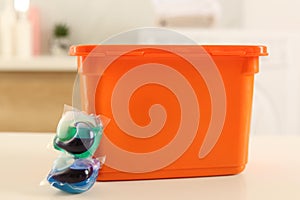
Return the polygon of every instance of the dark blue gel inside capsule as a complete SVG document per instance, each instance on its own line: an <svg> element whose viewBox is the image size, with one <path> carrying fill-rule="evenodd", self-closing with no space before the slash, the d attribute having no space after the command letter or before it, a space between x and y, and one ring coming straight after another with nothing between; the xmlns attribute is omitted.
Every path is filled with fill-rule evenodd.
<svg viewBox="0 0 300 200"><path fill-rule="evenodd" d="M84 181L91 177L91 176L93 173L93 169L94 168L90 167L87 169L72 169L70 168L52 175L52 178L62 183L76 183Z"/></svg>

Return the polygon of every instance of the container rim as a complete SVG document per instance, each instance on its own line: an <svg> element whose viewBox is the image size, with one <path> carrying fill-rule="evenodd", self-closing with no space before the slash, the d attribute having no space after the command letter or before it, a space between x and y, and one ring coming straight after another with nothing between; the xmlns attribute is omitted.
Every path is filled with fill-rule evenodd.
<svg viewBox="0 0 300 200"><path fill-rule="evenodd" d="M267 56L268 54L266 46L262 45L129 45L125 45L74 45L70 47L69 51L69 55L74 56L87 56L92 52L93 56L103 56L108 55L113 52L118 52L122 49L134 46L138 49L139 48L162 48L166 47L170 48L170 47L185 53L191 53L195 54L195 50L200 46L204 48L206 52L213 56L243 56L247 57L258 56ZM143 54L142 49L140 53L134 55L139 55ZM102 46L106 48L96 48Z"/></svg>

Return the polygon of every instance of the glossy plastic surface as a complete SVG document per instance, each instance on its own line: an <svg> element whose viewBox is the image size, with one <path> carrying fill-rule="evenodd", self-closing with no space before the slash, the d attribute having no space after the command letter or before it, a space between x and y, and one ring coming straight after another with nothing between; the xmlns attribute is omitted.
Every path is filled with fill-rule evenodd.
<svg viewBox="0 0 300 200"><path fill-rule="evenodd" d="M224 46L171 45L167 47L163 45L98 45L90 46L75 46L70 49L70 54L77 56L79 72L81 77L84 92L88 93L96 88L95 93L83 97L88 105L95 102L95 113L105 115L111 119L111 123L107 126L103 142L106 146L95 153L99 156L104 151L109 159L103 168L99 180L124 180L147 179L225 175L240 173L246 167L248 152L248 144L253 92L254 76L259 70L259 56L269 55L265 46ZM177 131L182 123L182 116L181 103L178 99L166 85L159 85L156 81L137 87L128 100L127 90L120 94L118 99L126 99L131 118L140 126L147 126L152 121L149 111L151 106L159 104L164 107L167 118L162 129L155 134L150 136L133 137L134 128L124 131L120 127L112 106L113 99L118 93L114 90L119 85L127 85L117 83L139 66L144 66L150 63L156 63L171 68L185 78L192 88L196 96L199 108L200 119L198 128L193 139L188 131L182 133L193 140L189 145L175 161L159 169L145 172L138 168L137 163L152 165L153 162L164 162L168 156L160 154L175 139L179 147L183 143L177 139ZM199 58L199 63L204 63L202 70L215 65L222 82L225 99L215 98L218 100L213 102L211 91L203 74L199 75L193 66L186 57ZM221 100L226 107L226 113L221 130L215 129L210 133L220 132L211 150L204 155L199 153L209 137L208 131L213 118L213 114L219 107L213 104ZM126 160L126 156L132 160L124 171L120 164ZM152 74L148 73L145 77L136 78L136 82L141 82ZM213 82L217 80L218 76L211 76L207 78ZM95 77L102 73L104 74L96 82ZM184 53L179 56L171 50ZM109 62L112 56L117 57L113 62ZM194 117L188 116L187 120L194 121ZM163 79L168 79L169 75L162 75ZM162 74L153 74L154 79ZM171 84L180 79L172 79ZM180 89L177 91L184 91L184 87ZM109 63L107 68L102 67ZM129 49L126 53L119 54L125 51ZM173 148L174 152L179 148ZM141 158L146 162L140 162ZM124 121L128 120L120 117ZM113 144L114 149L110 148ZM152 156L156 153L156 157Z"/></svg>

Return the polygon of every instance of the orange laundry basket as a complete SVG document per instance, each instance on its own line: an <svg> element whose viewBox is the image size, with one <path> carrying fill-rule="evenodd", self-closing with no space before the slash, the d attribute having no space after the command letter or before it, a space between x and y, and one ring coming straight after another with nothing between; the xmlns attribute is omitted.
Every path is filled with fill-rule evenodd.
<svg viewBox="0 0 300 200"><path fill-rule="evenodd" d="M70 55L77 56L80 84L82 109L90 113L94 112L107 117L111 120L104 130L104 135L95 156L106 155L106 162L99 175L98 180L129 180L226 175L241 173L247 162L249 131L251 114L254 74L258 72L259 56L267 56L267 50L265 46L242 46L150 45L82 45L70 47Z"/></svg>

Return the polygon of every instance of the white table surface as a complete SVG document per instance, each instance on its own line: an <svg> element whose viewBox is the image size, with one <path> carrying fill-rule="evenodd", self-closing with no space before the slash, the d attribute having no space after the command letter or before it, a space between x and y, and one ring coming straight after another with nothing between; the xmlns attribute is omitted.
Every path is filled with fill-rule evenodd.
<svg viewBox="0 0 300 200"><path fill-rule="evenodd" d="M77 195L70 195L57 190L48 185L42 186L39 185L40 181L44 179L51 167L53 162L57 155L53 149L46 147L51 141L54 134L20 133L0 133L0 178L0 200L13 199L23 200L28 199L32 200L37 199L41 200L46 199L102 199L100 200L113 199L131 200L138 199L147 199L151 200L162 199L182 200L197 199L207 200L214 199L246 200L259 199L281 200L286 199L300 199L300 136L255 136L250 139L249 162L244 172L238 175L232 176L178 179L141 181L103 182L97 182L91 190L85 193Z"/></svg>

